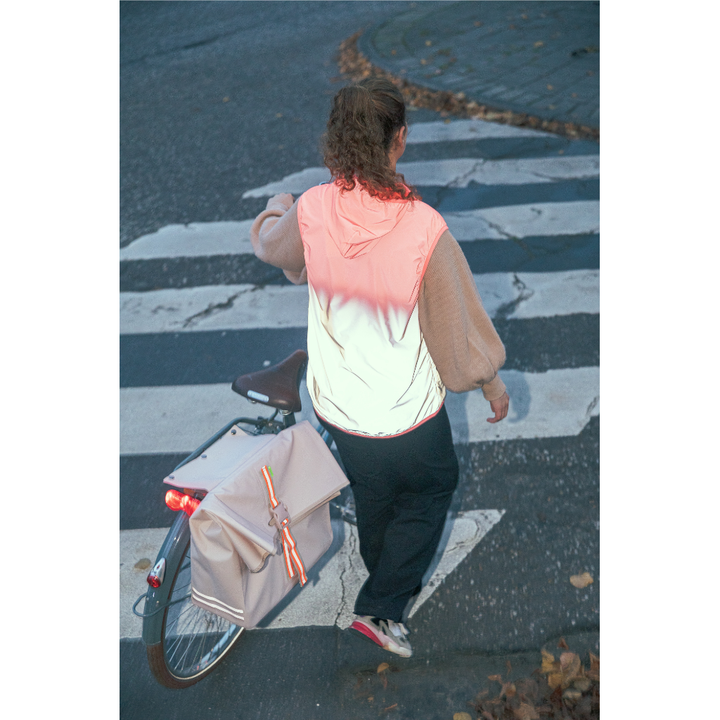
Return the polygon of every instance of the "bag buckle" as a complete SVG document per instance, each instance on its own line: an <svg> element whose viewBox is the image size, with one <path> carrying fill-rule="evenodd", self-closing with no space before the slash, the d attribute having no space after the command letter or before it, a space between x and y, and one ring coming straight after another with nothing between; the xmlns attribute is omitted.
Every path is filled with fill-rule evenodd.
<svg viewBox="0 0 720 720"><path fill-rule="evenodd" d="M288 509L284 502L280 501L278 505L275 507L270 506L269 510L272 517L268 525L274 525L280 534L283 528L289 524L290 517Z"/></svg>

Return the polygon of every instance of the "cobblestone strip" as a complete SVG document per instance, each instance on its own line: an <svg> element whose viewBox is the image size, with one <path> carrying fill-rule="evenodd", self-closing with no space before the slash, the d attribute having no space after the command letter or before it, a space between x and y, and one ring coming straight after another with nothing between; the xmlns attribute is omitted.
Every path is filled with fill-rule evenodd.
<svg viewBox="0 0 720 720"><path fill-rule="evenodd" d="M411 106L438 111L444 116L479 119L545 131L573 139L591 139L599 142L600 135L599 130L588 126L554 120L546 120L524 113L519 113L478 103L467 98L463 92L437 91L418 85L374 65L368 59L358 48L358 39L363 31L359 31L340 44L338 62L341 73L350 80L357 81L370 76L386 78L395 84L401 91L406 102Z"/></svg>

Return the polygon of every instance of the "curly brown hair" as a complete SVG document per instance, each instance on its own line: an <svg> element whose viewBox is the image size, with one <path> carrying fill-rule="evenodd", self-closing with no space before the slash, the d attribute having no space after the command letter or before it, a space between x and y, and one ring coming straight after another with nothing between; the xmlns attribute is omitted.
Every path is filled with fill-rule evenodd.
<svg viewBox="0 0 720 720"><path fill-rule="evenodd" d="M421 199L415 188L407 184L402 174L394 172L390 167L389 154L398 130L407 126L404 100L398 88L389 81L381 78L369 78L343 88L335 95L323 142L323 158L335 181L340 183L344 190L353 190L357 181L370 195L386 200L397 199L414 200Z"/></svg>

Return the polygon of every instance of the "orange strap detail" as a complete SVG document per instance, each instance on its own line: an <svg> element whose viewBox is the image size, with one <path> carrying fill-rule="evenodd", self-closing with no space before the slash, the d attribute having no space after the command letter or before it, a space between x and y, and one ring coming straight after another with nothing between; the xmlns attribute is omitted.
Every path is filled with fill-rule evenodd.
<svg viewBox="0 0 720 720"><path fill-rule="evenodd" d="M299 580L302 587L307 582L307 578L304 566L298 552L296 544L289 530L289 517L284 503L280 503L276 497L268 465L262 467L261 472L266 484L272 508L275 510L278 506L282 506L282 513L274 513L274 517L280 522L276 522L277 528L281 535L283 546L283 552L287 571L290 578L294 577L296 568L299 575Z"/></svg>

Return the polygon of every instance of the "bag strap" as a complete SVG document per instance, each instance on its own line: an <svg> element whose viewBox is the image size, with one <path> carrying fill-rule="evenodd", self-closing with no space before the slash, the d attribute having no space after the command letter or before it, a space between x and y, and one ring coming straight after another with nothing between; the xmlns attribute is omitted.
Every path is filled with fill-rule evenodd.
<svg viewBox="0 0 720 720"><path fill-rule="evenodd" d="M297 569L301 586L307 583L306 572L295 542L289 528L289 515L286 505L278 500L275 493L269 466L265 465L260 470L267 487L275 525L282 538L283 550L288 577L293 578Z"/></svg>

